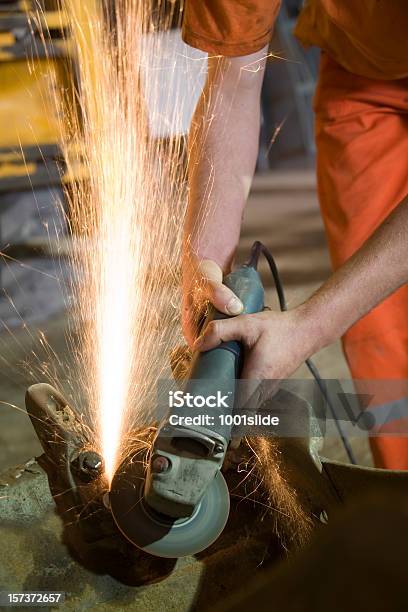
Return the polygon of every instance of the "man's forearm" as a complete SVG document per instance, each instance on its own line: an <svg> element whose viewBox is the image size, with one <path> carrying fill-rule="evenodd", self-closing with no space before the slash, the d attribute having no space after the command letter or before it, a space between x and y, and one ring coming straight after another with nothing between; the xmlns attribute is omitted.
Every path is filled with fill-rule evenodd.
<svg viewBox="0 0 408 612"><path fill-rule="evenodd" d="M194 116L189 137L189 202L185 226L185 254L195 256L200 259L210 259L218 263L225 272L229 270L239 238L242 215L256 164L259 140L260 108L259 99L266 53L266 49L245 58L210 58L208 79Z"/></svg>
<svg viewBox="0 0 408 612"><path fill-rule="evenodd" d="M339 268L307 302L300 307L310 324L310 331L316 338L316 350L328 344L340 336L357 321L402 285L408 283L408 197L398 207L377 230L374 234L344 265Z"/></svg>

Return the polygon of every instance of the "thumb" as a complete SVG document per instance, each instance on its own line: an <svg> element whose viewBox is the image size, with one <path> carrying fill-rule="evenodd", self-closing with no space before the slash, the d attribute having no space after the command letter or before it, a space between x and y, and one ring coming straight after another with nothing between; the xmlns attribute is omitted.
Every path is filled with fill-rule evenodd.
<svg viewBox="0 0 408 612"><path fill-rule="evenodd" d="M199 288L202 299L207 300L221 313L232 316L240 314L243 310L243 305L239 298L235 295L233 291L223 284L223 274L221 268L214 261L208 260L204 260L200 265L200 270L201 280Z"/></svg>

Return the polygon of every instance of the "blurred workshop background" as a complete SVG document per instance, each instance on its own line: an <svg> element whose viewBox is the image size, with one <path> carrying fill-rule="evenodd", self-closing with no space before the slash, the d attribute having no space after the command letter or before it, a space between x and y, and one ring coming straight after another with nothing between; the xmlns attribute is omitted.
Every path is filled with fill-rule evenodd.
<svg viewBox="0 0 408 612"><path fill-rule="evenodd" d="M27 368L21 367L29 358L31 351L41 354L37 330L44 332L55 354L64 360L66 317L70 296L64 288L68 272L66 257L68 236L64 211L63 183L68 189L71 181L82 178L79 163L76 176L67 176L58 143L57 111L48 92L51 74L68 95L78 76L63 13L59 11L57 0L40 0L41 18L31 22L26 15L33 8L34 0L0 0L0 251L0 469L20 463L42 451L24 409L24 391L31 380ZM291 33L301 4L301 0L284 0L271 49L279 58L268 62L262 96L262 122L257 170L243 226L238 258L243 256L254 239L263 240L276 256L291 306L297 304L315 290L331 272L316 196L312 102L320 56L315 48L304 52ZM186 101L178 130L185 133L205 77L205 55L183 45L179 28L167 33L168 44L180 49L180 64L162 81L161 87L180 88ZM349 374L339 346L335 344L321 352L316 360L322 375L328 378L348 378ZM371 463L366 441L359 437L356 453L361 463ZM344 455L338 440L332 439L326 444L326 454L343 459ZM158 138L168 137L165 121L151 125L152 134ZM184 62L203 58L203 62L195 62L198 71L185 79ZM268 302L275 305L272 287L268 286ZM57 358L44 353L44 361ZM300 376L307 377L306 371L301 370ZM174 2L169 2L169 7L174 11ZM147 83L146 96L148 106L149 96ZM41 41L45 35L46 47Z"/></svg>

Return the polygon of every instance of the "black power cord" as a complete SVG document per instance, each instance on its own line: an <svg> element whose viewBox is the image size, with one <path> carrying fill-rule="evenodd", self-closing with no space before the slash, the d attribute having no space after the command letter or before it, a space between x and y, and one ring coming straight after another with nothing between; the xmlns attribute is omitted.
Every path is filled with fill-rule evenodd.
<svg viewBox="0 0 408 612"><path fill-rule="evenodd" d="M257 269L258 264L261 253L264 256L269 266L274 282L277 293L281 312L287 311L287 305L283 286L276 263L271 253L267 247L259 241L255 241L251 249L250 256L247 265ZM321 377L317 368L311 359L306 359L305 363L315 380L328 406L345 450L350 462L356 466L357 462L349 441L343 431L334 406L324 381Z"/></svg>

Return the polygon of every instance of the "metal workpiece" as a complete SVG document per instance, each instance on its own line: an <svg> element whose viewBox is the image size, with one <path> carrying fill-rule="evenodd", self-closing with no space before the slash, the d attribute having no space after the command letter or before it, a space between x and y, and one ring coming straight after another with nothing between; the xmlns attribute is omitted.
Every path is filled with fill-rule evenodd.
<svg viewBox="0 0 408 612"><path fill-rule="evenodd" d="M173 560L155 558L136 548L123 536L113 520L111 510L104 503L109 487L104 471L103 459L94 446L95 435L87 425L80 413L70 406L62 394L48 384L40 383L29 388L26 394L26 408L45 453L37 458L38 464L47 475L49 489L62 523L63 532L62 539L75 559L81 563L84 567L97 573L106 573L116 577L123 583L135 585L154 582L168 575L174 566Z"/></svg>
<svg viewBox="0 0 408 612"><path fill-rule="evenodd" d="M44 472L44 455L40 460L42 467L34 460L27 461L24 466L0 474L0 534L2 539L3 553L0 571L0 581L12 591L55 589L66 591L70 610L80 612L101 606L101 591L109 607L120 610L125 607L132 611L168 609L169 603L182 612L186 612L194 607L203 612L252 578L259 565L263 563L269 545L268 559L281 560L282 551L268 521L260 520L260 507L251 501L232 499L232 510L227 528L215 544L195 558L190 556L177 564L174 559L161 558L147 554L126 540L113 522L109 510L101 510L83 522L88 524L88 530L78 528L81 521L68 513L69 507L75 505L65 486L53 499L49 486L55 491L56 479L64 474L47 464ZM231 471L227 476L231 490L238 484Z"/></svg>
<svg viewBox="0 0 408 612"><path fill-rule="evenodd" d="M30 386L27 391L25 399L26 409L37 435L48 458L58 464L76 460L80 452L91 448L92 444L91 437L91 432L85 421L69 404L60 391L45 383L40 383Z"/></svg>
<svg viewBox="0 0 408 612"><path fill-rule="evenodd" d="M80 451L78 456L73 460L71 465L73 470L83 482L89 483L99 478L104 472L104 464L102 456L97 452L90 450Z"/></svg>
<svg viewBox="0 0 408 612"><path fill-rule="evenodd" d="M86 422L84 416L72 408L62 394L46 382L30 386L26 393L26 409L45 453L44 460L58 475L58 479L65 483L73 499L78 512L92 513L95 505L101 503L101 497L108 486L104 470L104 463L101 455L95 447L92 431Z"/></svg>

